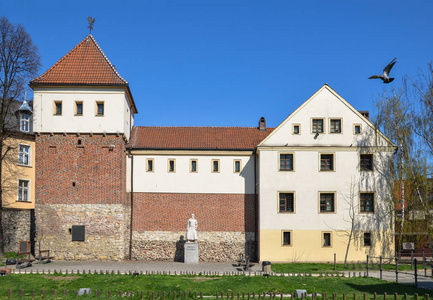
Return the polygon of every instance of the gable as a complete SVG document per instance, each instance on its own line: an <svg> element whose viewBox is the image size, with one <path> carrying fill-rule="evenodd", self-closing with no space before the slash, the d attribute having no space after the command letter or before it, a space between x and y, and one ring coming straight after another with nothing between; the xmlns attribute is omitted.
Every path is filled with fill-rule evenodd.
<svg viewBox="0 0 433 300"><path fill-rule="evenodd" d="M368 120L357 111L331 88L326 84L305 102L285 120L265 139L258 146L301 146L336 146L340 147L385 146L395 147L395 144L385 136ZM323 133L316 134L313 130L313 120L322 120L323 128ZM331 120L341 124L341 132L335 133L331 133ZM294 125L299 126L300 134L294 134ZM360 126L361 134L355 134L355 126Z"/></svg>

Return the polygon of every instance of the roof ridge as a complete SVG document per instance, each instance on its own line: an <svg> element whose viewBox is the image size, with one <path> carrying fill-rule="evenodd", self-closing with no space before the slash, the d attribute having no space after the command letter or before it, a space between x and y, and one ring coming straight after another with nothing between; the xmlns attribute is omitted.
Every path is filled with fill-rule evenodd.
<svg viewBox="0 0 433 300"><path fill-rule="evenodd" d="M86 40L89 36L92 39L98 49L106 60L109 65L115 73L124 83L128 85L129 83L118 73L116 68L114 66L110 61L103 51L100 47L99 45L91 34L90 34L85 38Z"/></svg>
<svg viewBox="0 0 433 300"><path fill-rule="evenodd" d="M134 126L134 128L225 128L223 129L232 128L253 129L258 129L258 127L256 126ZM275 127L268 127L266 128L272 129Z"/></svg>

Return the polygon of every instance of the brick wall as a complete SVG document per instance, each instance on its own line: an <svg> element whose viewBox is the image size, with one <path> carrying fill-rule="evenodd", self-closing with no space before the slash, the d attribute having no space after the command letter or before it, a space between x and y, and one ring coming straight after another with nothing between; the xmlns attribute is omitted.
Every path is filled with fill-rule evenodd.
<svg viewBox="0 0 433 300"><path fill-rule="evenodd" d="M111 135L91 135L55 134L42 134L36 136L36 203L41 204L126 204L126 165L125 142L121 136ZM109 147L114 144L114 148Z"/></svg>
<svg viewBox="0 0 433 300"><path fill-rule="evenodd" d="M198 231L247 232L254 232L256 228L255 225L255 195L251 194L191 194L169 193L134 193L134 201L133 230L138 232L147 231L182 231L186 230L186 223L193 212L198 222Z"/></svg>

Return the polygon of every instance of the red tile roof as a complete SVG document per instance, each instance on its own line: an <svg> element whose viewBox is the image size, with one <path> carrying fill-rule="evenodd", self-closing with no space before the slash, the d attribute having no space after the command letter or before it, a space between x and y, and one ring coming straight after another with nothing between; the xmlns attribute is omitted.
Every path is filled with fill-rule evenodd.
<svg viewBox="0 0 433 300"><path fill-rule="evenodd" d="M134 127L132 132L130 144L133 148L148 149L178 149L183 150L190 149L197 149L208 150L213 149L224 150L252 150L266 137L275 129L273 128L268 128L264 131L260 131L257 127Z"/></svg>
<svg viewBox="0 0 433 300"><path fill-rule="evenodd" d="M92 35L89 35L42 75L30 81L30 85L103 85L128 86L128 82L121 77L105 55L94 39Z"/></svg>

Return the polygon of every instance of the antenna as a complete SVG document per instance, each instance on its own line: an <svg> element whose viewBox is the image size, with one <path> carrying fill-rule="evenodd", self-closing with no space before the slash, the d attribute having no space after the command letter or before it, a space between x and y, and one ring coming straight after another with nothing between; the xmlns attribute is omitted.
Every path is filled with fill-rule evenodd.
<svg viewBox="0 0 433 300"><path fill-rule="evenodd" d="M89 26L86 27L89 28L89 32L91 35L91 31L95 28L93 28L94 21L95 23L95 18L93 18L89 16L87 16L87 18Z"/></svg>

